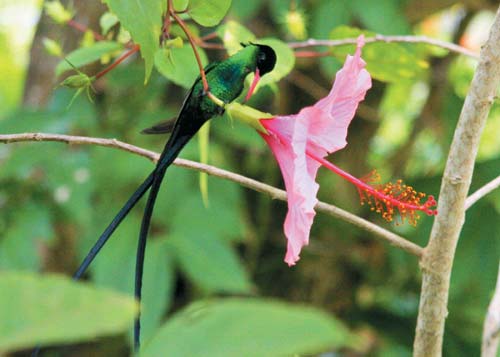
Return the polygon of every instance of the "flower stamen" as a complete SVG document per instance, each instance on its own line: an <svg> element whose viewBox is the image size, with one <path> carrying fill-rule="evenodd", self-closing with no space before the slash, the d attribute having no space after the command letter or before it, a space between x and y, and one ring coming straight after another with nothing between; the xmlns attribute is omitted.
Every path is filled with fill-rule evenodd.
<svg viewBox="0 0 500 357"><path fill-rule="evenodd" d="M402 180L398 180L394 183L390 182L383 185L377 184L380 180L380 176L375 170L363 179L359 179L342 170L328 161L316 155L309 150L305 150L307 155L322 165L355 185L359 193L362 206L367 203L371 211L381 214L384 219L389 222L393 222L395 213L398 212L401 219L397 224L402 224L406 221L415 227L420 217L418 213L420 210L430 216L438 214L434 207L438 204L433 196L414 190L413 187L404 184ZM423 201L427 196L427 201Z"/></svg>

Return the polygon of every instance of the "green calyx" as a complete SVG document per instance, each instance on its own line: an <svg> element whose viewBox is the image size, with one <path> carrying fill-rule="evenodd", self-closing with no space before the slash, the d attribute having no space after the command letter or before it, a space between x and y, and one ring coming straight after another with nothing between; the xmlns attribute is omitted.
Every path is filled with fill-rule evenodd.
<svg viewBox="0 0 500 357"><path fill-rule="evenodd" d="M266 130L259 120L263 119L270 119L274 117L272 114L260 111L251 107L235 102L225 105L225 109L231 119L239 120L244 123L265 134L268 134L267 130Z"/></svg>

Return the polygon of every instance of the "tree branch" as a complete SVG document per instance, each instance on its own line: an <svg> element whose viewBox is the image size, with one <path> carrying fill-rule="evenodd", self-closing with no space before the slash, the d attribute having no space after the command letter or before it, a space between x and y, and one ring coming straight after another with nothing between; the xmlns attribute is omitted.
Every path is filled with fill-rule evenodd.
<svg viewBox="0 0 500 357"><path fill-rule="evenodd" d="M497 188L500 187L500 175L493 180L488 183L476 191L467 198L465 203L465 207L466 211L468 209L480 199L482 198Z"/></svg>
<svg viewBox="0 0 500 357"><path fill-rule="evenodd" d="M451 146L441 186L438 207L438 214L434 222L428 246L424 250L424 254L421 260L421 266L423 274L420 302L414 345L414 357L421 357L441 356L445 319L447 315L447 305L451 270L456 247L461 229L464 222L466 197L469 189L480 138L500 81L500 8L487 40L481 51L479 63L463 106Z"/></svg>
<svg viewBox="0 0 500 357"><path fill-rule="evenodd" d="M378 34L373 37L369 37L365 38L365 43L384 42L390 43L394 42L411 43L419 43L426 44L446 49L450 51L470 57L475 59L479 59L478 54L458 45L425 36L387 36ZM289 42L288 45L292 48L301 48L317 46L333 47L357 43L357 38L348 38L350 39L332 40L323 40L311 39L301 42Z"/></svg>
<svg viewBox="0 0 500 357"><path fill-rule="evenodd" d="M78 136L38 133L23 133L19 134L14 134L0 135L0 143L31 142L45 141L62 142L69 144L76 144L95 145L114 148L129 152L149 159L155 163L158 159L160 154L114 139L108 139ZM390 244L420 258L423 252L421 247L409 241L402 237L342 209L330 204L319 202L315 207L316 211L341 219L371 233L378 238L384 240ZM174 161L174 165L204 172L210 175L238 183L243 186L259 192L267 194L274 199L286 201L286 192L282 190L244 176L211 166L179 158Z"/></svg>
<svg viewBox="0 0 500 357"><path fill-rule="evenodd" d="M489 305L486 317L484 323L482 341L481 353L481 357L496 357L500 341L500 263L499 265L498 275L495 292L491 301Z"/></svg>

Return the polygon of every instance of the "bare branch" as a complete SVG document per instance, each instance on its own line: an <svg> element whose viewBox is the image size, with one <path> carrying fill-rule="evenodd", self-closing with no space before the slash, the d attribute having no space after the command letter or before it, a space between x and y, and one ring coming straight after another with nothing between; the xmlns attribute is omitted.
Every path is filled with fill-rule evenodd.
<svg viewBox="0 0 500 357"><path fill-rule="evenodd" d="M500 8L487 40L481 51L479 63L463 106L453 139L448 157L439 195L438 212L432 229L429 243L420 262L423 274L421 296L413 352L415 357L428 357L441 356L445 319L447 315L447 306L451 271L456 247L465 216L465 206L467 194L469 189L480 139L483 130L500 81Z"/></svg>
<svg viewBox="0 0 500 357"><path fill-rule="evenodd" d="M110 139L43 133L23 133L17 134L0 135L0 143L31 142L44 141L63 142L69 144L77 144L94 145L114 148L126 151L149 159L155 163L159 157L159 154L115 139ZM354 225L371 233L378 238L386 241L390 244L420 258L423 252L421 247L387 230L342 209L330 204L319 202L315 207L316 211L338 218ZM282 190L244 176L234 173L212 166L183 159L175 159L174 165L204 172L210 175L235 182L243 186L259 192L267 194L274 199L286 201L286 192Z"/></svg>
<svg viewBox="0 0 500 357"><path fill-rule="evenodd" d="M467 198L465 203L465 207L466 211L468 209L480 199L482 198L497 188L500 187L500 175L493 180L488 183L476 191Z"/></svg>
<svg viewBox="0 0 500 357"><path fill-rule="evenodd" d="M470 57L475 59L479 59L478 54L458 45L425 36L387 36L378 34L374 37L369 37L365 38L365 43L384 42L390 43L394 42L409 43L419 43L426 44L446 49L450 51ZM357 43L357 38L348 38L350 39L330 40L323 40L311 39L301 42L289 42L288 45L292 48L301 48L317 46L333 47Z"/></svg>
<svg viewBox="0 0 500 357"><path fill-rule="evenodd" d="M500 263L499 265L498 275L495 292L491 301L489 305L486 317L484 323L482 340L481 357L496 357L500 341Z"/></svg>

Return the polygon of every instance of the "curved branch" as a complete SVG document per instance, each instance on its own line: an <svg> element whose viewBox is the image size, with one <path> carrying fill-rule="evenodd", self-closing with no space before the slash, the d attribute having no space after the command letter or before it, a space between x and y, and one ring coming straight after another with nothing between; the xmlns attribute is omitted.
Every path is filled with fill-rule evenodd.
<svg viewBox="0 0 500 357"><path fill-rule="evenodd" d="M14 134L0 135L0 143L31 142L44 141L63 142L69 144L77 144L94 145L114 148L129 152L146 158L154 162L159 158L159 154L115 139L109 139L66 135L38 133L23 133L19 134ZM338 218L354 225L369 232L392 245L420 258L423 252L422 248L400 236L359 217L330 204L319 202L315 207L316 211ZM238 174L212 166L178 158L174 161L174 165L191 169L207 173L207 174L235 182L243 186L262 193L268 194L271 198L286 201L286 193L285 191Z"/></svg>
<svg viewBox="0 0 500 357"><path fill-rule="evenodd" d="M480 188L472 194L467 198L465 203L465 207L466 211L468 209L480 199L482 198L497 188L500 187L500 176L499 176L494 179L485 185Z"/></svg>
<svg viewBox="0 0 500 357"><path fill-rule="evenodd" d="M424 36L387 36L378 34L373 37L365 37L365 43L383 42L392 43L390 42L413 43L419 43L426 44L446 49L450 51L476 59L480 59L478 54L463 47L455 44ZM288 43L289 47L294 48L301 48L317 46L333 47L351 44L356 44L357 38L348 38L350 39L330 40L323 40L311 39L301 42L292 42Z"/></svg>

